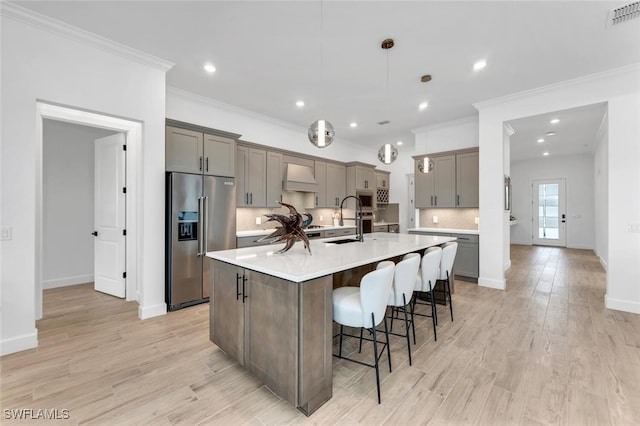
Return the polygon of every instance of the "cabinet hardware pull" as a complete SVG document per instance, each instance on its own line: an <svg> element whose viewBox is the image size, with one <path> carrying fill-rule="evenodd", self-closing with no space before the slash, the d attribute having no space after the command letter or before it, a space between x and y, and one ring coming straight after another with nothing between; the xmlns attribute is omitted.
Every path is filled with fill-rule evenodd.
<svg viewBox="0 0 640 426"><path fill-rule="evenodd" d="M430 205L432 206L434 205L433 200L433 195L431 195L430 200Z"/></svg>
<svg viewBox="0 0 640 426"><path fill-rule="evenodd" d="M206 157L206 162L205 171L208 172L209 158L210 157Z"/></svg>
<svg viewBox="0 0 640 426"><path fill-rule="evenodd" d="M236 273L236 300L239 300L239 298L241 295L239 287L239 282L242 277L241 278L240 274Z"/></svg>
<svg viewBox="0 0 640 426"><path fill-rule="evenodd" d="M242 277L242 291L243 303L245 303L244 300L249 297L245 294L245 284L247 280L246 276L244 274Z"/></svg>
<svg viewBox="0 0 640 426"><path fill-rule="evenodd" d="M250 193L250 204L252 205L253 204L252 199L252 193Z"/></svg>
<svg viewBox="0 0 640 426"><path fill-rule="evenodd" d="M460 195L457 195L456 205L458 206L460 203Z"/></svg>
<svg viewBox="0 0 640 426"><path fill-rule="evenodd" d="M315 205L318 206L319 200L317 195L315 198Z"/></svg>
<svg viewBox="0 0 640 426"><path fill-rule="evenodd" d="M437 206L437 195L434 196L435 205Z"/></svg>
<svg viewBox="0 0 640 426"><path fill-rule="evenodd" d="M248 192L246 193L245 194L246 203L248 206L249 202L249 193Z"/></svg>
<svg viewBox="0 0 640 426"><path fill-rule="evenodd" d="M202 171L203 167L203 158L201 155L199 158L199 170Z"/></svg>

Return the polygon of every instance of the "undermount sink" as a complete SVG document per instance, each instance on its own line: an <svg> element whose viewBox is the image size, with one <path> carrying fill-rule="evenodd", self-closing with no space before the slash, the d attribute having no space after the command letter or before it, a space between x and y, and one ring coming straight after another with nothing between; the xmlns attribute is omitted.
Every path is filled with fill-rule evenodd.
<svg viewBox="0 0 640 426"><path fill-rule="evenodd" d="M330 241L326 243L333 244L342 244L354 242L359 242L359 240L350 238L349 239L345 239Z"/></svg>

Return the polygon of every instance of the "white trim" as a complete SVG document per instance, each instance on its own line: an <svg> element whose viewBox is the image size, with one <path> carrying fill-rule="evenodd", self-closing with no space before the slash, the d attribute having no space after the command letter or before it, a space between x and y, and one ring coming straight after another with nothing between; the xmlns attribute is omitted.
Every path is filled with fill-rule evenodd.
<svg viewBox="0 0 640 426"><path fill-rule="evenodd" d="M491 288L501 290L505 290L506 288L506 279L498 280L491 279L480 277L478 279L478 284L479 286Z"/></svg>
<svg viewBox="0 0 640 426"><path fill-rule="evenodd" d="M605 272L607 271L608 267L608 265L606 261L603 257L599 256L598 255L599 261Z"/></svg>
<svg viewBox="0 0 640 426"><path fill-rule="evenodd" d="M94 277L93 273L88 275L83 275L77 276L67 277L56 279L47 280L43 281L42 289L49 289L81 284L90 283L94 281Z"/></svg>
<svg viewBox="0 0 640 426"><path fill-rule="evenodd" d="M511 266L511 260L509 259L507 263L504 265L504 269L502 269L506 272Z"/></svg>
<svg viewBox="0 0 640 426"><path fill-rule="evenodd" d="M564 87L584 84L590 81L604 78L608 78L620 74L636 72L640 70L640 63L635 63L626 66L580 77L548 85L525 91L515 93L498 98L491 99L486 101L482 101L472 104L477 109L481 109L516 100L528 98L535 95L543 94L547 92L554 91Z"/></svg>
<svg viewBox="0 0 640 426"><path fill-rule="evenodd" d="M0 4L0 14L14 20L51 33L71 39L78 42L88 44L94 47L108 52L163 71L166 71L173 67L173 63L108 39L90 32L81 29L31 10L3 0Z"/></svg>
<svg viewBox="0 0 640 426"><path fill-rule="evenodd" d="M164 303L159 304L152 306L144 306L140 305L138 309L138 317L143 320L167 314L167 305Z"/></svg>
<svg viewBox="0 0 640 426"><path fill-rule="evenodd" d="M579 245L581 244L576 245L567 243L566 247L570 249L592 250L594 250L594 249L593 245Z"/></svg>
<svg viewBox="0 0 640 426"><path fill-rule="evenodd" d="M474 122L479 122L479 115L473 115L469 116L444 122L442 122L409 130L413 133L423 133L423 132L436 129L461 125Z"/></svg>
<svg viewBox="0 0 640 426"><path fill-rule="evenodd" d="M626 300L616 299L612 298L605 294L605 308L609 309L631 313L640 314L640 303L636 302L630 302Z"/></svg>
<svg viewBox="0 0 640 426"><path fill-rule="evenodd" d="M127 156L126 172L127 176L127 195L128 199L126 215L127 230L126 251L126 267L127 271L126 288L126 300L141 302L140 291L142 287L141 269L137 266L142 265L142 236L143 210L142 197L138 195L138 191L142 192L142 176L137 172L142 169L142 123L134 121L49 103L37 99L36 106L36 129L37 135L36 160L36 227L35 280L35 319L42 319L42 291L44 284L42 280L43 242L43 137L43 119L50 119L118 131L126 134Z"/></svg>
<svg viewBox="0 0 640 426"><path fill-rule="evenodd" d="M527 241L513 240L509 243L511 244L520 245L531 246L532 244L531 240Z"/></svg>
<svg viewBox="0 0 640 426"><path fill-rule="evenodd" d="M0 341L0 356L1 356L29 349L36 348L38 344L38 330L34 328L33 332L24 335L18 336Z"/></svg>

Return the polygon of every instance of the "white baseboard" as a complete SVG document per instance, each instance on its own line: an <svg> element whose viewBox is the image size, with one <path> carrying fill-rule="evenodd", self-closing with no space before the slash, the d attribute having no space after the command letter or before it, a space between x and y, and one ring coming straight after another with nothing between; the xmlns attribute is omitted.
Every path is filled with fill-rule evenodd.
<svg viewBox="0 0 640 426"><path fill-rule="evenodd" d="M509 261L504 265L504 269L502 270L507 271L511 266L511 261L509 258Z"/></svg>
<svg viewBox="0 0 640 426"><path fill-rule="evenodd" d="M479 277L478 280L478 285L485 287L502 290L505 290L506 286L506 283L504 279L500 280L489 279L487 278Z"/></svg>
<svg viewBox="0 0 640 426"><path fill-rule="evenodd" d="M591 245L582 245L578 244L578 245L571 244L567 244L567 248L575 249L594 250L593 246Z"/></svg>
<svg viewBox="0 0 640 426"><path fill-rule="evenodd" d="M603 257L599 256L598 255L600 263L606 273L608 266L608 265L606 261Z"/></svg>
<svg viewBox="0 0 640 426"><path fill-rule="evenodd" d="M34 331L28 334L7 339L0 341L0 356L22 351L28 349L37 348L38 342L38 332L35 328Z"/></svg>
<svg viewBox="0 0 640 426"><path fill-rule="evenodd" d="M84 275L68 277L50 280L43 281L42 289L49 289L62 287L93 282L94 280L94 274L87 274L89 275Z"/></svg>
<svg viewBox="0 0 640 426"><path fill-rule="evenodd" d="M605 295L605 308L631 313L640 314L640 302L637 302L611 298Z"/></svg>
<svg viewBox="0 0 640 426"><path fill-rule="evenodd" d="M512 240L511 239L510 244L523 245L528 245L528 246L532 245L532 242L530 241L526 241Z"/></svg>
<svg viewBox="0 0 640 426"><path fill-rule="evenodd" d="M167 312L167 306L164 302L156 305L143 307L141 304L138 309L138 315L141 320L152 318L158 316L165 315Z"/></svg>

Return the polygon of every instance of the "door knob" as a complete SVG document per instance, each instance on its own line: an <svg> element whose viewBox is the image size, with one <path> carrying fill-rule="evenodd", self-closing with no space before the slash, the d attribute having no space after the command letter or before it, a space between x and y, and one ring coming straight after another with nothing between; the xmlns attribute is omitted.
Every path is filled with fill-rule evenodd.
<svg viewBox="0 0 640 426"><path fill-rule="evenodd" d="M98 235L98 231L95 231L91 233L93 235L97 237Z"/></svg>

